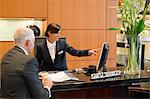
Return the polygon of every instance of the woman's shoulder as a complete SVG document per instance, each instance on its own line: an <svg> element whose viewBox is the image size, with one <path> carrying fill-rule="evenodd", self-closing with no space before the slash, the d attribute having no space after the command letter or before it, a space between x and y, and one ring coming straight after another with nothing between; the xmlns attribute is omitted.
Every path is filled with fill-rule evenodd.
<svg viewBox="0 0 150 99"><path fill-rule="evenodd" d="M46 45L47 45L46 40L42 41L37 43L35 43L35 47L41 47L39 48L43 47L42 48Z"/></svg>

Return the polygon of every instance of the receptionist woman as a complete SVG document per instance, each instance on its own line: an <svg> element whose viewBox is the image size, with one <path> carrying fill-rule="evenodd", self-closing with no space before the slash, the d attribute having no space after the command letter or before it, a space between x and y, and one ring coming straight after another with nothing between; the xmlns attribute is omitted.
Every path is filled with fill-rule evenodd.
<svg viewBox="0 0 150 99"><path fill-rule="evenodd" d="M45 35L47 38L44 42L36 47L36 51L35 54L37 59L39 63L40 69L39 67L40 71L58 71L56 70L61 71L69 69L67 68L66 59L66 52L67 52L72 55L75 56L79 56L77 57L84 56L90 56L92 54L96 54L96 51L99 49L85 50L77 50L73 48L73 47L66 43L67 42L63 39L59 39L60 35L61 28L58 24L52 23L47 26L47 31L46 29Z"/></svg>

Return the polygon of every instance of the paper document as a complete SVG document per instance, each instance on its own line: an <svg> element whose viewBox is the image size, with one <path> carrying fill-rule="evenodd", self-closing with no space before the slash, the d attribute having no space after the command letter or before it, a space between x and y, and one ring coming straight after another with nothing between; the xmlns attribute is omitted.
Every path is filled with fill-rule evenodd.
<svg viewBox="0 0 150 99"><path fill-rule="evenodd" d="M67 74L63 71L59 72L50 74L48 74L48 79L49 79L55 82L62 82L68 80L80 80L76 77L72 75L74 74L71 75L70 73L69 75Z"/></svg>

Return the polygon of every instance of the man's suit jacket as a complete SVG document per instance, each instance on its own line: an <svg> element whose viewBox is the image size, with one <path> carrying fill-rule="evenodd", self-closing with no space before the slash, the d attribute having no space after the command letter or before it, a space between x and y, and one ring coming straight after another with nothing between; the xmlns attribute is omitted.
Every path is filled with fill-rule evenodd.
<svg viewBox="0 0 150 99"><path fill-rule="evenodd" d="M66 61L66 52L67 52L72 55L75 56L88 56L88 50L77 50L72 47L68 45L64 39L58 39L60 40L56 41L56 53L54 63L52 60L48 49L46 40L42 43L39 45L37 45L35 54L40 66L40 71L45 71L60 70L60 71L63 70L67 70Z"/></svg>
<svg viewBox="0 0 150 99"><path fill-rule="evenodd" d="M14 47L6 53L2 60L1 64L2 68L2 95L4 98L15 99L25 99L29 98L44 99L48 99L49 95L48 90L43 88L41 81L38 78L38 64L37 60L36 60L29 55L25 55L25 54L22 49L21 49L18 47Z"/></svg>

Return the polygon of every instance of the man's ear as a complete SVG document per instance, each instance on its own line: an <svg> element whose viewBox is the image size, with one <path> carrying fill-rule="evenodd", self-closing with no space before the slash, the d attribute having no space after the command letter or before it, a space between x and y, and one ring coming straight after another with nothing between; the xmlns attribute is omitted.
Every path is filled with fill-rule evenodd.
<svg viewBox="0 0 150 99"><path fill-rule="evenodd" d="M29 46L30 44L30 40L26 40L25 45L25 46Z"/></svg>

